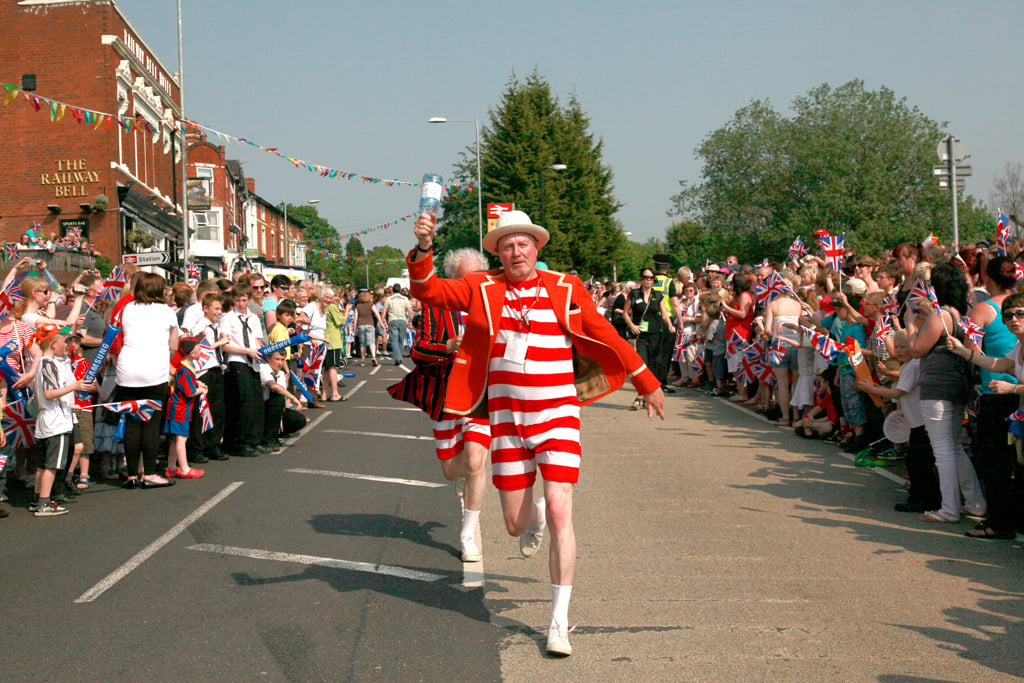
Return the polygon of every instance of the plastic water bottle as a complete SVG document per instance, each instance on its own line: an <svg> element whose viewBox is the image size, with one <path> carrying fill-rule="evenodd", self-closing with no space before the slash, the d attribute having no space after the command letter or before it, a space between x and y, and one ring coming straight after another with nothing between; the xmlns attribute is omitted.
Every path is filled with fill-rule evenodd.
<svg viewBox="0 0 1024 683"><path fill-rule="evenodd" d="M436 215L441 202L443 190L443 180L440 174L428 172L423 177L421 188L421 194L419 206L419 210L421 214Z"/></svg>

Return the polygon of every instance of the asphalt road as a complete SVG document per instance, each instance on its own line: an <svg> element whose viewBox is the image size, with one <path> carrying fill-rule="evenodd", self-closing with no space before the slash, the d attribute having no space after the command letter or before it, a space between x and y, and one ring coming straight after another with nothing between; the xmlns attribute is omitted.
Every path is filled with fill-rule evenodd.
<svg viewBox="0 0 1024 683"><path fill-rule="evenodd" d="M386 361L376 372L356 367L351 400L308 415L319 422L279 454L206 465L208 476L167 489L134 492L96 485L63 518L35 519L22 507L0 522L0 575L5 595L0 623L0 662L5 680L331 680L563 680L998 681L1024 676L1024 553L1019 542L976 542L961 536L969 522L937 528L891 510L902 495L899 483L853 466L831 446L805 441L700 393L670 396L666 423L625 410L633 396L625 389L584 410L584 466L576 494L578 570L571 608L573 657L555 661L542 654L550 600L545 551L525 561L503 529L493 488L489 490L481 524L484 562L467 573L457 556L459 501L435 460L426 417L393 401L382 391L404 373Z"/></svg>

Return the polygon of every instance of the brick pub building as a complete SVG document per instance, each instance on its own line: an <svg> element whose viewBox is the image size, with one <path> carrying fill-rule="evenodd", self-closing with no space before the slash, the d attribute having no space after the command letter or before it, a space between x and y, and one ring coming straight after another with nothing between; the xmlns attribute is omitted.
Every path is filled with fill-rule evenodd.
<svg viewBox="0 0 1024 683"><path fill-rule="evenodd" d="M61 121L52 121L48 103L39 112L21 95L0 110L0 240L16 241L36 222L47 237L77 225L101 253L117 264L124 253L139 250L166 251L173 262L182 259L180 136L173 123L180 115L180 92L174 75L163 66L112 0L0 0L0 25L5 39L0 42L0 82L9 84L34 85L35 91L23 91L87 109L146 121L148 129L136 124L128 132L114 119L95 125L76 121L77 113L67 108Z"/></svg>

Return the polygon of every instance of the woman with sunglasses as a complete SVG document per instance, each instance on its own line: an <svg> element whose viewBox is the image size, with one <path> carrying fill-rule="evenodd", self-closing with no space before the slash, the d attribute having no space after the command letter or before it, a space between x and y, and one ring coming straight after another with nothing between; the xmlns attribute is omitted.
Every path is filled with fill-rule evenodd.
<svg viewBox="0 0 1024 683"><path fill-rule="evenodd" d="M978 432L976 439L975 457L989 504L989 517L965 534L970 537L997 539L1015 539L1016 516L1014 494L1014 478L1023 476L1017 463L1016 448L1007 446L1007 426L1005 419L1016 410L1024 393L1024 316L1024 294L1013 293L1001 298L1001 312L985 329L993 328L996 319L1007 328L1017 342L1004 356L987 348L985 354L975 346L966 346L955 338L948 338L947 347L955 354L982 369L983 379L982 409L978 413ZM996 263L1008 264L1012 274L1012 261L1004 257L999 257L990 262L989 266ZM990 341L987 331L982 346ZM980 302L975 308L983 307L988 302Z"/></svg>

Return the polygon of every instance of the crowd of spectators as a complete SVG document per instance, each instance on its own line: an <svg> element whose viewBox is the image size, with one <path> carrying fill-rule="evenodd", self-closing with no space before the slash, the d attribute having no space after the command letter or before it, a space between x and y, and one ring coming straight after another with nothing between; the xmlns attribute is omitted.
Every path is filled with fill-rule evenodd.
<svg viewBox="0 0 1024 683"><path fill-rule="evenodd" d="M20 237L19 242L10 242L5 244L5 254L12 256L24 251L44 250L52 254L58 251L70 251L92 256L97 256L101 255L93 243L89 242L82 234L79 227L69 227L62 237L52 232L48 236L44 233L40 224L36 223Z"/></svg>
<svg viewBox="0 0 1024 683"><path fill-rule="evenodd" d="M965 534L983 538L1011 538L1024 527L1024 482L1020 444L1010 426L1024 436L1024 422L1009 419L1024 403L1024 294L1015 293L1024 279L1024 252L1016 242L966 244L955 251L935 242L899 244L876 258L826 242L831 237L822 231L817 237L834 249L803 254L796 243L787 260L742 265L733 257L698 268L680 267L672 278L665 273L669 256L658 255L636 282L588 281L595 302L623 337L632 340L668 393L696 388L764 414L777 425L805 438L826 440L853 455L855 464L866 467L905 467L910 484L907 499L894 502L896 510L915 513L926 523L955 523L966 515L978 523ZM631 409L643 407L638 397Z"/></svg>

